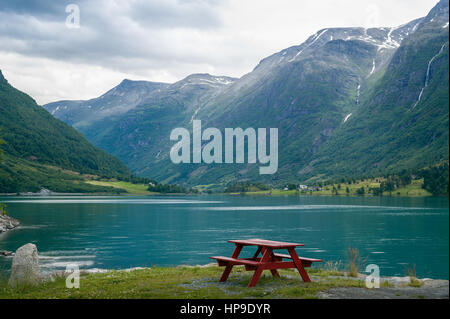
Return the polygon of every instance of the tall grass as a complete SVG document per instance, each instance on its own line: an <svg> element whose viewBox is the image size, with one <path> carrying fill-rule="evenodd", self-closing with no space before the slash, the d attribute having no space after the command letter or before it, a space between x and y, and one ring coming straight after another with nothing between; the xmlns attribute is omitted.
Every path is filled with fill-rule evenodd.
<svg viewBox="0 0 450 319"><path fill-rule="evenodd" d="M346 254L347 255L348 263L347 268L348 266L348 275L352 277L358 277L358 274L360 270L366 262L367 258L363 259L362 258L360 254L358 249L356 248L349 247Z"/></svg>
<svg viewBox="0 0 450 319"><path fill-rule="evenodd" d="M323 266L323 269L331 275L342 275L343 273L342 268L343 270L342 261L338 260L340 261L330 261L326 262Z"/></svg>
<svg viewBox="0 0 450 319"><path fill-rule="evenodd" d="M416 266L414 265L410 266L407 266L406 270L407 272L408 277L410 278L410 282L408 285L412 287L420 287L424 284L417 278L416 271Z"/></svg>

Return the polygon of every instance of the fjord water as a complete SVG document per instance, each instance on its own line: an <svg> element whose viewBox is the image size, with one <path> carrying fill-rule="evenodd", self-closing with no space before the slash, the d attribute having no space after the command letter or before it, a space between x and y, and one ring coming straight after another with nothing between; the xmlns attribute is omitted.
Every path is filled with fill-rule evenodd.
<svg viewBox="0 0 450 319"><path fill-rule="evenodd" d="M407 268L415 265L418 277L449 279L449 211L448 198L351 197L322 197L308 196L294 197L196 196L162 196L158 197L6 197L0 199L7 204L9 213L22 222L23 226L0 235L0 249L13 251L27 242L35 243L39 251L42 271L64 269L68 264L75 263L82 268L117 269L134 267L163 266L186 264L205 264L210 262L209 256L218 255L230 256L234 247L225 241L232 239L257 238L304 243L305 247L298 247L299 254L308 257L320 258L326 261L346 261L345 252L349 247L358 248L363 258L367 258L366 264L373 263L379 265L381 275L406 276ZM0 271L6 272L10 269L11 258L0 257ZM252 254L251 248L244 250L243 255Z"/></svg>

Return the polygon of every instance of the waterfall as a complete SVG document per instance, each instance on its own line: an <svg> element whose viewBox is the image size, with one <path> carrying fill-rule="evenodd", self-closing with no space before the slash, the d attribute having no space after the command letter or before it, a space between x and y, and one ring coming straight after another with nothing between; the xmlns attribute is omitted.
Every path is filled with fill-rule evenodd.
<svg viewBox="0 0 450 319"><path fill-rule="evenodd" d="M368 76L366 77L370 77L374 72L376 68L375 58L374 60L373 58L372 67L372 68Z"/></svg>
<svg viewBox="0 0 450 319"><path fill-rule="evenodd" d="M359 83L357 86L356 101L356 105L359 105L360 91L360 89L361 85Z"/></svg>
<svg viewBox="0 0 450 319"><path fill-rule="evenodd" d="M432 57L428 63L425 81L424 85L421 90L420 92L417 100L413 106L412 109L414 109L421 100L424 90L428 85L429 82L430 70L432 63L435 59L438 56L442 53L444 48L446 44L444 43L441 47L439 51L436 55Z"/></svg>
<svg viewBox="0 0 450 319"><path fill-rule="evenodd" d="M347 120L351 117L349 116L352 116L352 113L349 113L344 119L344 123L348 121Z"/></svg>

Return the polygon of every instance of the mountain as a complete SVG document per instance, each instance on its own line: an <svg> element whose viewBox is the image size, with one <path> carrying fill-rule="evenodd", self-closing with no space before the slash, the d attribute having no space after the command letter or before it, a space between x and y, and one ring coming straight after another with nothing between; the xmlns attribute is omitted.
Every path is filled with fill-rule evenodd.
<svg viewBox="0 0 450 319"><path fill-rule="evenodd" d="M260 178L275 184L308 179L310 175L303 174L330 137L334 136L336 130L344 123L346 116L360 107L361 97L370 86L389 64L392 57L404 39L414 32L421 19L396 28L341 28L320 30L303 44L283 50L261 61L254 71L237 81L235 85L211 103L205 106L199 116L208 120L205 126L224 127L279 127L279 166L278 173L272 176L259 177L256 167L245 165L238 169L237 177L231 169L221 178L256 179ZM213 166L201 175L210 176L209 182L214 180L218 175Z"/></svg>
<svg viewBox="0 0 450 319"><path fill-rule="evenodd" d="M97 98L85 101L60 101L44 105L46 110L59 119L76 128L90 125L94 122L110 116L122 114L133 108L142 102L145 97L168 86L168 84L162 83L142 81L132 81L125 78L119 85Z"/></svg>
<svg viewBox="0 0 450 319"><path fill-rule="evenodd" d="M316 156L309 169L316 174L330 174L330 166L335 175L364 174L368 172L375 174L388 171L394 172L400 168L414 168L428 166L448 160L449 138L448 134L449 126L449 72L448 39L449 33L448 20L449 14L448 1L442 1L417 25L415 33L405 39L392 58L385 72L364 94L360 107L355 110L344 125L333 135Z"/></svg>
<svg viewBox="0 0 450 319"><path fill-rule="evenodd" d="M115 114L101 120L91 122L91 125L85 125L77 127L90 141L118 157L127 160L126 164L139 175L148 175L147 165L142 163L151 163L162 154L166 155L166 150L169 144L168 137L172 129L181 123L190 121L197 111L197 106L202 105L214 97L224 89L232 84L236 79L229 77L204 74L193 74L180 81L164 87L142 98L142 102L124 114ZM70 114L74 117L77 112L75 107ZM50 105L43 105L47 110L51 110ZM54 116L59 117L61 114L55 112ZM61 102L55 102L53 106Z"/></svg>
<svg viewBox="0 0 450 319"><path fill-rule="evenodd" d="M331 28L319 30L302 44L285 49L262 60L253 71L239 79L231 79L206 75L194 75L151 94L148 98L125 113L111 115L89 126L77 126L91 142L123 160L135 173L162 181L192 184L226 184L234 180L258 180L274 184L322 179L330 177L371 175L406 168L419 168L429 164L448 160L448 0L440 2L427 16L397 27L383 28ZM258 164L219 164L213 165L191 164L176 165L169 160L169 151L174 142L169 140L170 131L177 127L191 128L193 119L202 120L202 126L223 129L227 127L279 128L279 169L275 175L259 175Z"/></svg>
<svg viewBox="0 0 450 319"><path fill-rule="evenodd" d="M35 102L31 97L11 86L0 71L0 135L5 143L1 145L3 161L0 165L0 193L8 193L30 191L37 191L43 188L48 188L54 191L66 192L103 191L107 189L82 183L81 174L90 174L111 177L124 178L132 175L127 167L118 159L95 147L86 140L78 131L52 116Z"/></svg>

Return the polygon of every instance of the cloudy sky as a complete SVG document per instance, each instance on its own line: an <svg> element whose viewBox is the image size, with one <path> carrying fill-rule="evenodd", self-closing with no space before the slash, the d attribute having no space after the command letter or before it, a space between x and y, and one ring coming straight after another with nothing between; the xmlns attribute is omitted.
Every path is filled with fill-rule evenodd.
<svg viewBox="0 0 450 319"><path fill-rule="evenodd" d="M262 58L288 47L299 44L321 28L361 26L365 27L396 26L425 15L436 4L437 0L174 0L0 0L0 68L11 84L29 94L41 104L62 99L89 99L100 95L120 82L123 78L167 82L175 82L192 73L206 73L239 77L251 71ZM77 24L77 7L79 11L79 28Z"/></svg>

